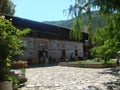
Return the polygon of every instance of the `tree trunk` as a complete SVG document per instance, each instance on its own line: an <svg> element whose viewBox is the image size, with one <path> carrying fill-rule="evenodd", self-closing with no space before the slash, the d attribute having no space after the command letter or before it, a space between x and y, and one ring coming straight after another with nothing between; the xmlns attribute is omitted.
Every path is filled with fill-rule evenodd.
<svg viewBox="0 0 120 90"><path fill-rule="evenodd" d="M105 54L104 60L104 64L107 64L108 58L107 54L106 56Z"/></svg>
<svg viewBox="0 0 120 90"><path fill-rule="evenodd" d="M104 62L105 60L104 64L107 64L107 58L105 58L105 59Z"/></svg>

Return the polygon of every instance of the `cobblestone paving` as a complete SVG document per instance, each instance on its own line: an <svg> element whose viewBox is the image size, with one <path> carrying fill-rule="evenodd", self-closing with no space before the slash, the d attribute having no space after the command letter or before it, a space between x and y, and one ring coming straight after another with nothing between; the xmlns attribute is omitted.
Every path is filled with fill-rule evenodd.
<svg viewBox="0 0 120 90"><path fill-rule="evenodd" d="M117 74L117 76L112 74L110 68L102 69L98 69L82 68L68 67L55 66L51 67L46 67L32 68L28 68L26 71L26 75L28 79L28 81L24 87L19 90L113 90L106 87L106 83L111 82L113 82L119 78ZM112 89L115 90L120 90L120 89Z"/></svg>

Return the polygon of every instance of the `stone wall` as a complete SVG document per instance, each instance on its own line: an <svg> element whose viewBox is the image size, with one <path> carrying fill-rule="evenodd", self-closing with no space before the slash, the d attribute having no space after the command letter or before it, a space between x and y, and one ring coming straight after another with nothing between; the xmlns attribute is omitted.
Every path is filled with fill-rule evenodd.
<svg viewBox="0 0 120 90"><path fill-rule="evenodd" d="M112 67L117 67L118 66L117 64L70 64L65 62L61 62L59 63L60 66L68 66L68 67L81 67L81 68L112 68ZM120 66L120 65L119 66Z"/></svg>
<svg viewBox="0 0 120 90"><path fill-rule="evenodd" d="M24 52L24 56L21 58L29 60L35 60L37 62L38 62L37 60L39 60L39 55L38 51L44 49L47 53L47 57L51 57L57 60L58 61L60 61L60 59L62 55L62 50L65 50L65 57L70 58L71 55L74 54L75 54L75 50L77 50L77 53L78 57L83 57L83 44L79 42L64 41L56 40L52 40L46 39L36 38L24 37L22 38L23 40L26 45ZM30 62L35 62L33 61L32 61Z"/></svg>

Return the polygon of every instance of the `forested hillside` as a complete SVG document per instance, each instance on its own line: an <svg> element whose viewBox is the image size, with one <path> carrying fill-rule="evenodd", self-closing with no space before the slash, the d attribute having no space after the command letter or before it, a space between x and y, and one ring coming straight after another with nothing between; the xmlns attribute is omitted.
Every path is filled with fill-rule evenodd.
<svg viewBox="0 0 120 90"><path fill-rule="evenodd" d="M99 27L99 28L105 25L105 20L101 17L100 17L98 12L96 11L94 12L92 12L91 15L92 18L91 22L94 26L95 27ZM44 21L44 23L55 25L69 28L72 28L72 24L74 19L71 19L69 20L54 21ZM84 24L87 25L88 23L88 19L87 15L83 14L84 18Z"/></svg>
<svg viewBox="0 0 120 90"><path fill-rule="evenodd" d="M72 18L71 20L67 20L55 21L44 21L44 23L55 25L64 27L71 28L72 24L72 20L73 22Z"/></svg>

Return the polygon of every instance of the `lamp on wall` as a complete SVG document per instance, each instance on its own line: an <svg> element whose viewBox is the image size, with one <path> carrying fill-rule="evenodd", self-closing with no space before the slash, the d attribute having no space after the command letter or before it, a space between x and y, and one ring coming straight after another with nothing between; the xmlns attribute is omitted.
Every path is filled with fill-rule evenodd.
<svg viewBox="0 0 120 90"><path fill-rule="evenodd" d="M5 19L5 16L4 15L0 16L4 19Z"/></svg>
<svg viewBox="0 0 120 90"><path fill-rule="evenodd" d="M10 18L10 21L12 21L12 18Z"/></svg>
<svg viewBox="0 0 120 90"><path fill-rule="evenodd" d="M5 15L0 16L4 19L6 18ZM14 19L10 18L9 20L12 21Z"/></svg>

